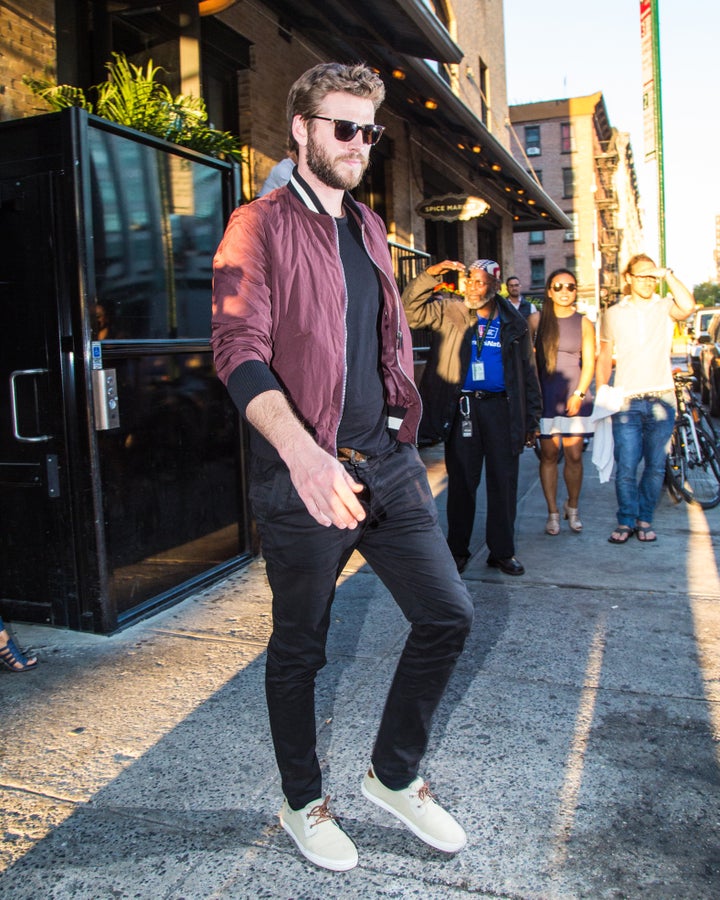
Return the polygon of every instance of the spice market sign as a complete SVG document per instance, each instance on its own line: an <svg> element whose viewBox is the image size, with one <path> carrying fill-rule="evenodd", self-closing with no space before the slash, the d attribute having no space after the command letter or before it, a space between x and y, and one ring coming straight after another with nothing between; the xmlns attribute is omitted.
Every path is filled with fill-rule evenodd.
<svg viewBox="0 0 720 900"><path fill-rule="evenodd" d="M480 197L461 194L448 194L443 196L430 198L421 202L416 207L416 212L423 218L440 221L464 221L485 215L490 208L489 204Z"/></svg>

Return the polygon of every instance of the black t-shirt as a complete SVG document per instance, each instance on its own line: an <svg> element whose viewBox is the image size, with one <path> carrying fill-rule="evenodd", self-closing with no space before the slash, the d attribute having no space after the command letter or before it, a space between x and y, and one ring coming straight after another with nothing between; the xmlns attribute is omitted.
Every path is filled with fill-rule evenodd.
<svg viewBox="0 0 720 900"><path fill-rule="evenodd" d="M387 430L387 419L383 384L380 372L380 347L379 334L381 307L381 289L378 273L363 247L358 228L350 217L337 219L341 261L344 269L348 300L346 320L347 338L347 372L345 401L337 439L337 447L349 447L371 456L382 452L391 446L392 440Z"/></svg>

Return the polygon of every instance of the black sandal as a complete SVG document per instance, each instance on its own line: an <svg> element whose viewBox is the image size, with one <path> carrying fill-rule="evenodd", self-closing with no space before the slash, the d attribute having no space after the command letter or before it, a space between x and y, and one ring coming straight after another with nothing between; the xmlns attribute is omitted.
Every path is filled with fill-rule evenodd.
<svg viewBox="0 0 720 900"><path fill-rule="evenodd" d="M608 542L615 544L625 544L634 533L634 529L626 525L618 525L608 539ZM617 534L620 537L613 537Z"/></svg>
<svg viewBox="0 0 720 900"><path fill-rule="evenodd" d="M27 656L16 646L12 638L8 638L8 642L4 647L0 648L0 662L4 665L6 669L13 673L20 673L32 670L37 666L37 659L29 660Z"/></svg>

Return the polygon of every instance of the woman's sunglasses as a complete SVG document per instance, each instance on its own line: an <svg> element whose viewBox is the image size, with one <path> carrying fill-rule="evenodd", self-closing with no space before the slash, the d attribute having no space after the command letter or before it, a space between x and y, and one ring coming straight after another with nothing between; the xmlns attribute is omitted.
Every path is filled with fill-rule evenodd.
<svg viewBox="0 0 720 900"><path fill-rule="evenodd" d="M334 123L334 136L336 140L347 143L351 141L359 131L361 131L363 143L373 145L377 144L385 130L384 126L373 124L360 125L352 121L336 119L318 115L307 116L311 119L317 119Z"/></svg>
<svg viewBox="0 0 720 900"><path fill-rule="evenodd" d="M571 292L575 292L577 289L577 285L573 283L554 283L552 286L552 290L556 292L560 291L564 288Z"/></svg>

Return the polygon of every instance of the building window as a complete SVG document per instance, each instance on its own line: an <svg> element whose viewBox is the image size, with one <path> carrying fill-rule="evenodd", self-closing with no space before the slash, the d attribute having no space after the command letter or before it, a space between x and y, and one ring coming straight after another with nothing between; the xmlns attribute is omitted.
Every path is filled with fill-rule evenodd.
<svg viewBox="0 0 720 900"><path fill-rule="evenodd" d="M528 240L529 244L541 244L545 243L545 231L530 231Z"/></svg>
<svg viewBox="0 0 720 900"><path fill-rule="evenodd" d="M480 57L478 62L479 78L479 87L481 103L481 120L487 127L488 123L488 102L489 88L488 83L489 79L488 74L488 67Z"/></svg>
<svg viewBox="0 0 720 900"><path fill-rule="evenodd" d="M567 270L577 278L576 269L577 271L577 257L574 255L569 255L565 257L565 263Z"/></svg>
<svg viewBox="0 0 720 900"><path fill-rule="evenodd" d="M578 212L569 212L567 214L572 224L572 228L565 231L564 240L567 241L574 241L579 239L578 232Z"/></svg>
<svg viewBox="0 0 720 900"><path fill-rule="evenodd" d="M569 153L575 151L574 135L571 123L561 123L561 153Z"/></svg>
<svg viewBox="0 0 720 900"><path fill-rule="evenodd" d="M531 290L543 289L545 284L545 258L535 258L530 260L531 266Z"/></svg>
<svg viewBox="0 0 720 900"><path fill-rule="evenodd" d="M563 183L563 198L570 198L575 196L575 186L574 171L572 167L566 167L562 169Z"/></svg>
<svg viewBox="0 0 720 900"><path fill-rule="evenodd" d="M543 184L543 173L541 169L534 168L526 170L528 175L535 180L541 185Z"/></svg>
<svg viewBox="0 0 720 900"><path fill-rule="evenodd" d="M450 18L445 0L422 0L423 4L431 11L449 33L450 28ZM448 66L435 60L425 59L424 62L430 68L446 83L450 84L450 72Z"/></svg>
<svg viewBox="0 0 720 900"><path fill-rule="evenodd" d="M525 126L525 152L528 157L541 156L540 125L533 125L531 126Z"/></svg>

